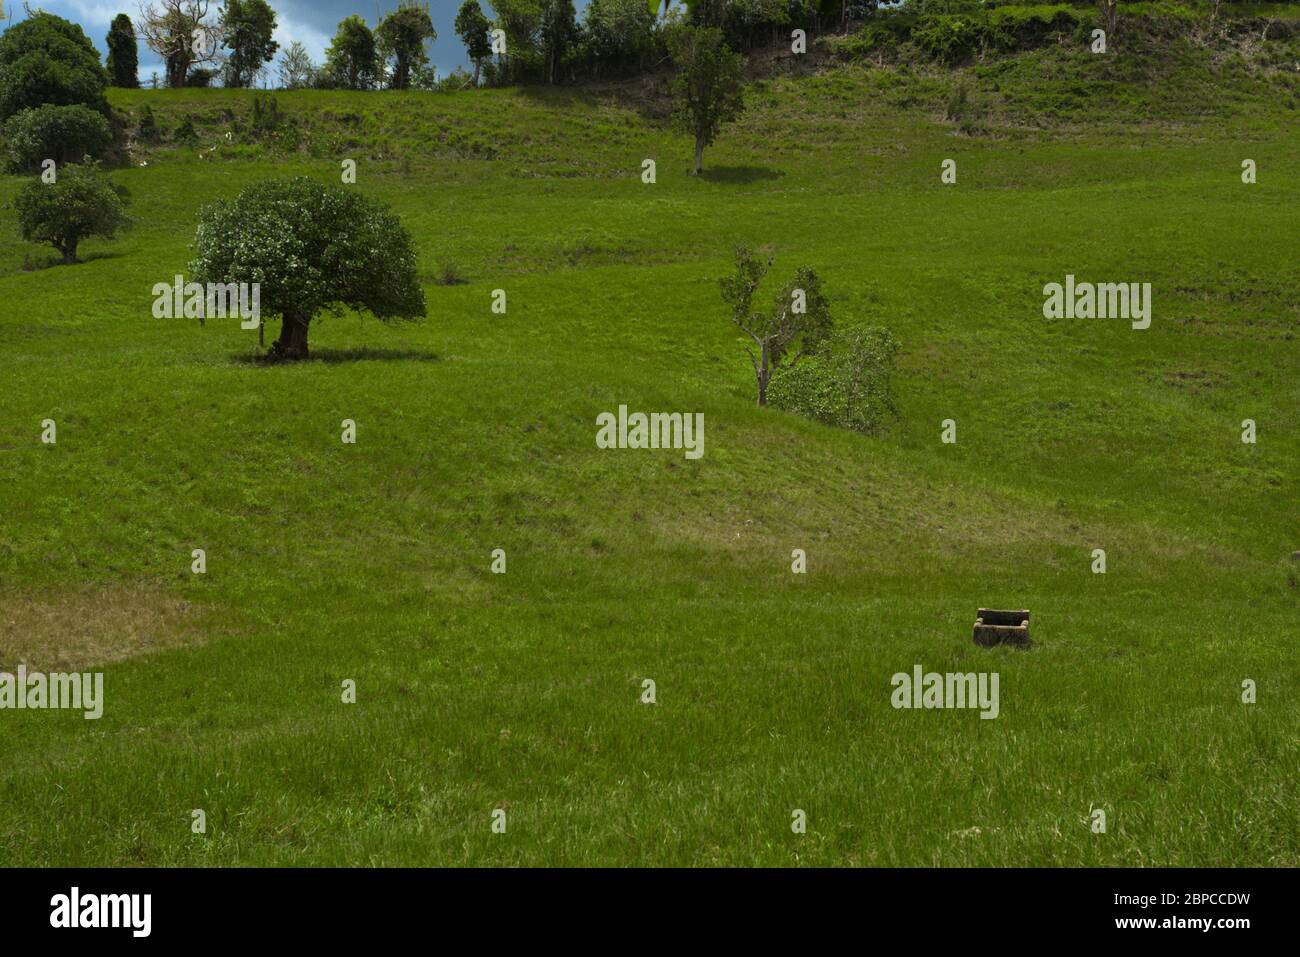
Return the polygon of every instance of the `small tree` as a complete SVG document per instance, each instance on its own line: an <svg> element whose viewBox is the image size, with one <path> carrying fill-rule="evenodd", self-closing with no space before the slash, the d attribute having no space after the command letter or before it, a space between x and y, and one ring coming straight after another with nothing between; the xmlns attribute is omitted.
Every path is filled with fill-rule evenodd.
<svg viewBox="0 0 1300 957"><path fill-rule="evenodd" d="M721 30L714 28L686 28L676 35L674 55L680 69L674 85L675 106L674 119L678 126L695 138L695 175L702 173L702 158L705 147L713 143L723 123L736 119L744 110L742 80L744 59L725 44Z"/></svg>
<svg viewBox="0 0 1300 957"><path fill-rule="evenodd" d="M402 90L409 88L412 73L425 65L428 61L425 45L427 41L435 40L437 36L427 5L411 0L401 0L397 9L383 18L375 32L379 54L386 61L391 58L393 62L390 88Z"/></svg>
<svg viewBox="0 0 1300 957"><path fill-rule="evenodd" d="M455 29L465 46L469 56L474 64L474 86L478 86L483 62L491 55L491 44L488 32L490 28L490 24L477 0L465 0L458 12L455 22Z"/></svg>
<svg viewBox="0 0 1300 957"><path fill-rule="evenodd" d="M75 264L79 242L93 235L111 240L119 230L129 228L131 221L124 211L129 198L123 188L115 186L94 160L81 165L68 164L60 170L54 183L45 183L38 178L27 183L15 199L21 235L26 241L50 244L62 254L64 264Z"/></svg>
<svg viewBox="0 0 1300 957"><path fill-rule="evenodd" d="M107 64L110 86L136 89L139 85L138 74L138 52L134 28L129 16L124 13L120 13L112 20L106 42L108 51Z"/></svg>
<svg viewBox="0 0 1300 957"><path fill-rule="evenodd" d="M305 177L265 180L244 189L234 201L219 202L200 211L195 258L189 267L197 282L260 283L260 308L264 313L281 316L281 330L270 354L281 361L307 358L309 325L317 313L351 308L383 320L414 319L425 316L425 298L416 276L415 256L409 234L393 213L352 189L338 185L326 186Z"/></svg>
<svg viewBox="0 0 1300 957"><path fill-rule="evenodd" d="M310 87L315 83L316 69L305 46L299 41L292 41L281 54L277 67L280 84L286 89L301 89Z"/></svg>
<svg viewBox="0 0 1300 957"><path fill-rule="evenodd" d="M221 43L231 51L223 67L223 79L226 87L251 87L257 74L273 57L279 46L272 36L278 23L275 13L264 0L227 0L220 14Z"/></svg>
<svg viewBox="0 0 1300 957"><path fill-rule="evenodd" d="M743 246L736 249L736 275L720 280L722 299L732 308L732 322L752 340L758 351L747 346L756 379L758 406L766 406L768 389L773 372L783 365L793 365L806 356L816 354L833 329L829 301L822 291L821 280L811 268L801 267L775 298L772 310L765 314L754 311L752 307L754 297L771 264L762 262Z"/></svg>

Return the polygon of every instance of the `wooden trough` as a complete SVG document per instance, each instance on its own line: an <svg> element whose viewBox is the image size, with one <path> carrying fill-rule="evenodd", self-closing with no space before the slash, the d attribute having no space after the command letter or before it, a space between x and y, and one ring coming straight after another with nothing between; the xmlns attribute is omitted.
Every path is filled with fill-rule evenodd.
<svg viewBox="0 0 1300 957"><path fill-rule="evenodd" d="M1004 644L1020 647L1030 647L1029 626L1030 611L1026 609L1016 610L1003 610L980 608L973 632L973 640L978 646L989 647Z"/></svg>

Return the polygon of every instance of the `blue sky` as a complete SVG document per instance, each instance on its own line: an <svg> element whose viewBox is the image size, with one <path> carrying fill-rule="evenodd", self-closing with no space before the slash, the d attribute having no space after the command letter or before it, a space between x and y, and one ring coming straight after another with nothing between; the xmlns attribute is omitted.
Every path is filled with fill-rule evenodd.
<svg viewBox="0 0 1300 957"><path fill-rule="evenodd" d="M398 0L267 0L277 13L278 26L275 37L283 49L291 40L299 40L306 46L314 62L319 64L339 22L348 15L359 14L374 28L381 15L395 9ZM138 6L135 0L40 0L33 5L79 24L102 54L106 55L105 38L114 15L123 12L138 21ZM428 46L431 61L443 76L457 66L469 66L466 52L454 30L454 19L462 0L429 0L429 8L439 38ZM164 73L160 59L141 42L139 57L141 82L147 84L152 72ZM6 14L17 20L24 18L21 3L11 0L3 5ZM479 0L485 11L491 16L490 0ZM587 0L574 0L579 12L586 6ZM212 10L220 5L214 0Z"/></svg>

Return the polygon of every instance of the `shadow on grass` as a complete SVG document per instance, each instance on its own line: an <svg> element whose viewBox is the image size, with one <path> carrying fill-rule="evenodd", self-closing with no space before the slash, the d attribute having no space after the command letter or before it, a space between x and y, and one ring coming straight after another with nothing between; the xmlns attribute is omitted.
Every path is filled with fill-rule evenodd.
<svg viewBox="0 0 1300 957"><path fill-rule="evenodd" d="M711 168L705 166L700 175L700 179L712 182L743 184L775 180L785 176L784 171L754 166L716 166Z"/></svg>
<svg viewBox="0 0 1300 957"><path fill-rule="evenodd" d="M366 361L393 361L434 362L441 361L441 356L435 353L417 349L383 349L361 347L349 349L313 349L305 360L281 361L268 354L247 354L235 356L233 360L241 364L257 366L287 366L319 364L337 364Z"/></svg>
<svg viewBox="0 0 1300 957"><path fill-rule="evenodd" d="M103 251L78 256L75 263L65 263L61 257L56 255L49 255L38 258L25 254L23 263L15 269L13 273L35 272L62 267L72 268L99 260L110 260L124 257L126 253L109 251Z"/></svg>

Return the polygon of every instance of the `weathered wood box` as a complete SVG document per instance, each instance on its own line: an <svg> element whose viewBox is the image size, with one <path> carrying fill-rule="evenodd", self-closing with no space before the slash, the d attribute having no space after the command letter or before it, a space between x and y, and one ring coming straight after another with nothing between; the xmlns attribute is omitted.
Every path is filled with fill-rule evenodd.
<svg viewBox="0 0 1300 957"><path fill-rule="evenodd" d="M1003 610L980 608L974 626L973 639L976 644L985 647L990 647L1002 644L1024 647L1030 647L1029 626L1030 611L1026 609L1016 610Z"/></svg>

